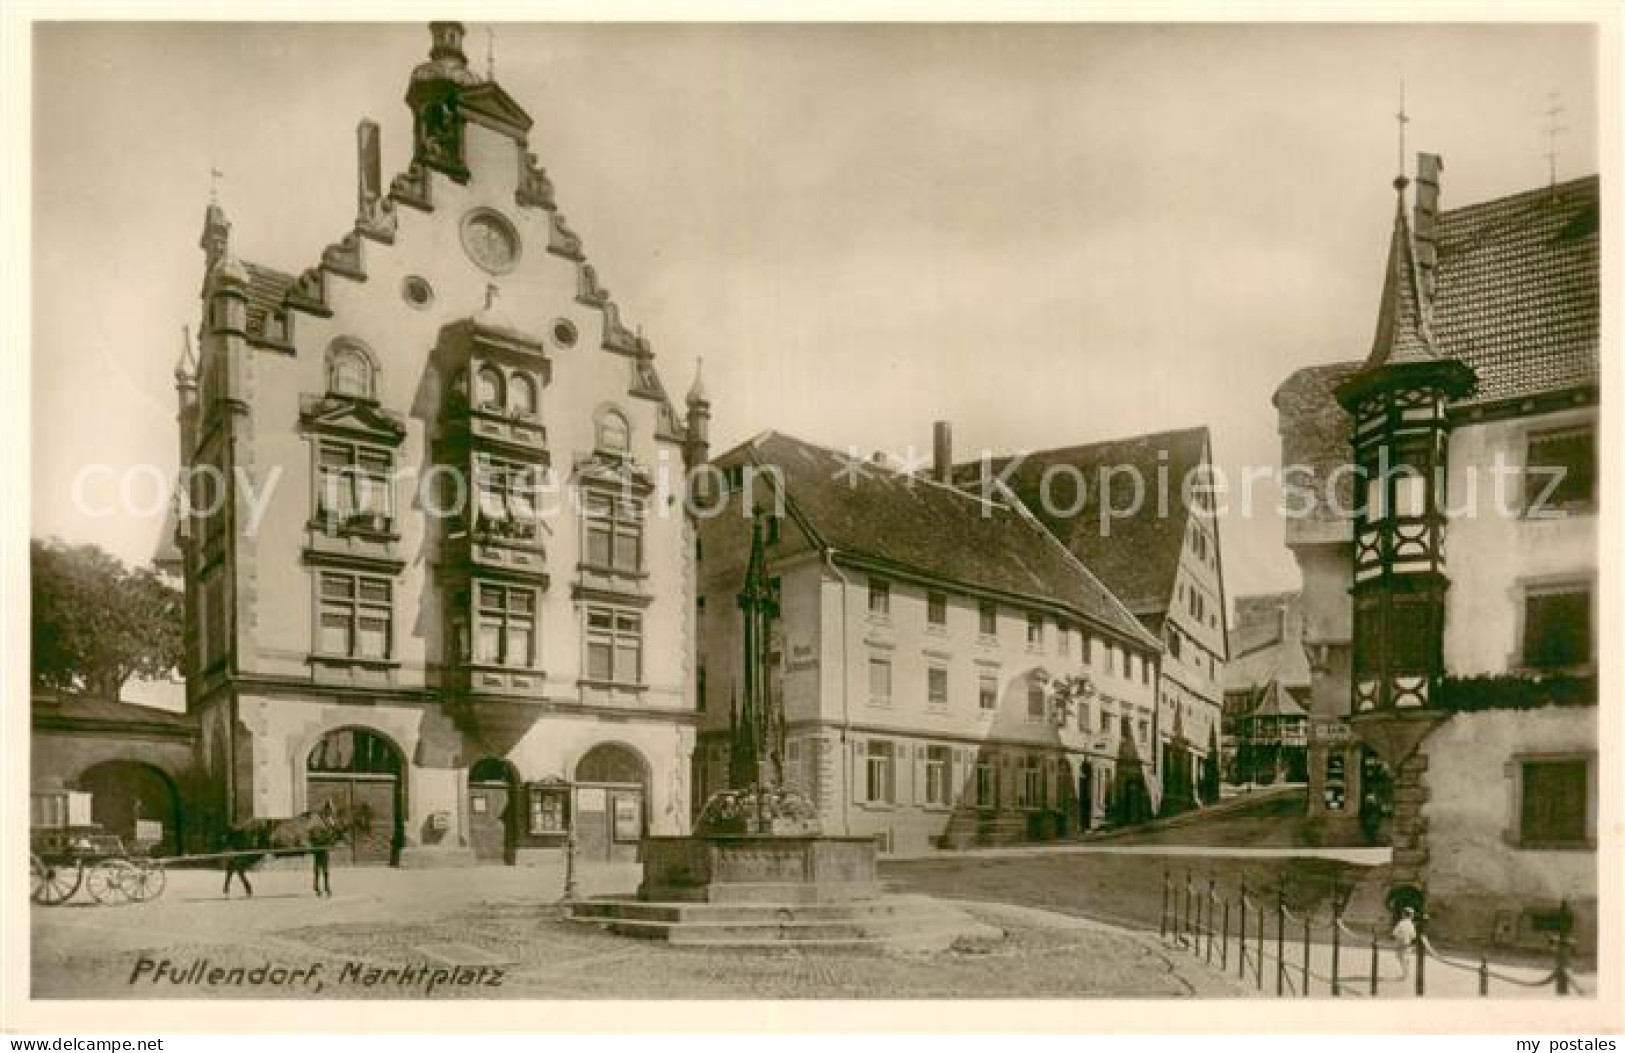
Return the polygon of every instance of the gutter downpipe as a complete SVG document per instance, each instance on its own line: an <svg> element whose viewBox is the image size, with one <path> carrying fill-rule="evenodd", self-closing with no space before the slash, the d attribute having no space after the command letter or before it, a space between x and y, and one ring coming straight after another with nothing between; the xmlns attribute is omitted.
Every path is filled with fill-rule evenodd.
<svg viewBox="0 0 1625 1053"><path fill-rule="evenodd" d="M842 717L841 738L841 769L843 781L842 802L842 828L844 836L851 836L850 808L854 774L852 770L852 753L849 738L850 729L849 690L850 673L849 662L848 601L849 579L835 564L834 559L837 550L827 545L822 547L824 564L841 584L841 713Z"/></svg>

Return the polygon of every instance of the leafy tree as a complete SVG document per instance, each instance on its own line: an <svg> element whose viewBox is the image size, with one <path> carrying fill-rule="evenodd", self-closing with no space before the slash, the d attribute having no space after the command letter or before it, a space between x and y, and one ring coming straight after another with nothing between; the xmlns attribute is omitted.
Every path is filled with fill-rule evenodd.
<svg viewBox="0 0 1625 1053"><path fill-rule="evenodd" d="M1208 761L1202 773L1201 795L1207 805L1218 803L1221 797L1221 753L1216 724L1210 727L1210 739L1208 751Z"/></svg>
<svg viewBox="0 0 1625 1053"><path fill-rule="evenodd" d="M183 662L184 611L183 596L150 568L132 569L96 545L69 545L60 540L31 540L33 678L37 685L115 699L131 676L157 678L168 674Z"/></svg>

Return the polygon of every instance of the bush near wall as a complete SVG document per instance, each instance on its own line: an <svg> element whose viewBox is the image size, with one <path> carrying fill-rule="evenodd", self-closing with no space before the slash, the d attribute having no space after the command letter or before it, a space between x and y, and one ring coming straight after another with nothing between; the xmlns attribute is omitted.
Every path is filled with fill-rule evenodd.
<svg viewBox="0 0 1625 1053"><path fill-rule="evenodd" d="M1512 675L1490 675L1473 677L1447 677L1440 683L1439 700L1441 708L1462 712L1512 709L1519 710L1555 706L1576 706L1597 705L1598 681L1595 675L1559 675L1536 678Z"/></svg>

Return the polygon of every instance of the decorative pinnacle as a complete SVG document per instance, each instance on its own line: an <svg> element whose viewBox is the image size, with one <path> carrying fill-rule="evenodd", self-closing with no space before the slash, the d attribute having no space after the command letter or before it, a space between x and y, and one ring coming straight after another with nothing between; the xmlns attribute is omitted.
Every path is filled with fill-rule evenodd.
<svg viewBox="0 0 1625 1053"><path fill-rule="evenodd" d="M183 325L182 330L183 336L181 352L174 371L174 378L178 386L189 387L194 384L197 368L197 363L193 350L189 332L189 326Z"/></svg>
<svg viewBox="0 0 1625 1053"><path fill-rule="evenodd" d="M217 168L211 166L210 171L210 195L209 200L212 205L219 205L219 183L223 176L223 172Z"/></svg>

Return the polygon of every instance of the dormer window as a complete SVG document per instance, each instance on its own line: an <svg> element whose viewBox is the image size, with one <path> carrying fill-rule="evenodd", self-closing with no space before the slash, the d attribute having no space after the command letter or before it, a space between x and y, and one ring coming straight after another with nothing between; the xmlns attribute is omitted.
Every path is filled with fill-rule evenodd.
<svg viewBox="0 0 1625 1053"><path fill-rule="evenodd" d="M328 368L328 389L331 394L352 398L371 399L375 398L375 370L370 356L358 346L346 343L336 345L329 351Z"/></svg>
<svg viewBox="0 0 1625 1053"><path fill-rule="evenodd" d="M596 443L597 449L601 452L622 456L626 455L630 448L630 427L626 419L618 410L607 410L598 416Z"/></svg>

